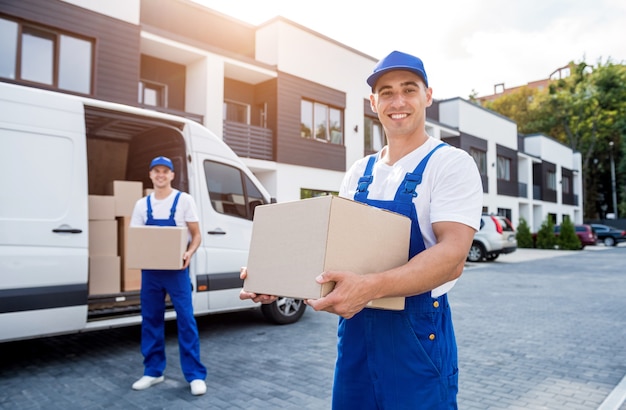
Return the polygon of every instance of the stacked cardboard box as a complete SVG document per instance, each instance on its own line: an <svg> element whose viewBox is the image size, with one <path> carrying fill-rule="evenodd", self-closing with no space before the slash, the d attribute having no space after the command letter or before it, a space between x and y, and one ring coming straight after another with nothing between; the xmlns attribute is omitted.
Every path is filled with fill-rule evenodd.
<svg viewBox="0 0 626 410"><path fill-rule="evenodd" d="M141 270L130 268L127 263L127 255L126 247L128 231L133 210L136 203L142 196L143 192L143 183L135 181L128 181L116 180L109 182L107 190L112 194L115 204L115 216L117 220L116 226L117 238L117 252L121 260L121 290L125 292L139 290L141 286Z"/></svg>
<svg viewBox="0 0 626 410"><path fill-rule="evenodd" d="M125 250L125 237L135 203L142 196L143 186L142 182L117 180L109 182L106 191L109 195L89 195L89 295L112 294L127 291L139 290L141 285L141 271L137 269L129 269L125 264L126 255Z"/></svg>
<svg viewBox="0 0 626 410"><path fill-rule="evenodd" d="M90 195L88 199L89 225L89 295L120 293L120 259L118 255L117 236L117 225L114 214L114 200L113 196Z"/></svg>

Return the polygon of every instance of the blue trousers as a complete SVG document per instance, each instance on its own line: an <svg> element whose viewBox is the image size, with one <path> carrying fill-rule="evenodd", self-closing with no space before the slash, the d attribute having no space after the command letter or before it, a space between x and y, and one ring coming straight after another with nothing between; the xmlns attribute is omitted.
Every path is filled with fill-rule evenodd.
<svg viewBox="0 0 626 410"><path fill-rule="evenodd" d="M165 295L169 294L177 315L178 340L181 366L185 379L189 382L198 379L205 380L207 372L205 366L200 362L199 339L196 321L194 315L191 294L191 285L187 268L179 271L173 270L142 270L141 302L142 306L142 327L141 350L144 357L144 374L149 376L158 377L162 375L166 366L165 343Z"/></svg>
<svg viewBox="0 0 626 410"><path fill-rule="evenodd" d="M340 318L338 330L338 352L333 390L333 409L338 410L445 409L457 409L456 398L458 390L458 364L456 343L451 318L451 314L446 294L434 300L429 293L407 298L405 311L393 311L367 308L348 320Z"/></svg>

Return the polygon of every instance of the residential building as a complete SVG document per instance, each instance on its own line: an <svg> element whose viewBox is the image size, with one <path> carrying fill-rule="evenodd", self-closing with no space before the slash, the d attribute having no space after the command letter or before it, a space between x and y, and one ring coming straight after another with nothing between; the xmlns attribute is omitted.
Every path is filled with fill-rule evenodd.
<svg viewBox="0 0 626 410"><path fill-rule="evenodd" d="M385 143L382 128L369 103L370 90L365 81L378 59L347 46L285 18L276 17L258 26L247 24L188 0L108 0L104 3L85 0L0 0L0 80L81 95L185 116L201 123L221 138L240 156L276 199L280 202L337 192L345 171L354 161L381 148ZM482 176L485 195L484 211L507 215L516 224L523 216L536 230L547 214L580 222L582 215L580 188L580 156L546 136L518 136L516 124L511 120L460 98L435 102L427 111L427 133L468 151L477 162Z"/></svg>

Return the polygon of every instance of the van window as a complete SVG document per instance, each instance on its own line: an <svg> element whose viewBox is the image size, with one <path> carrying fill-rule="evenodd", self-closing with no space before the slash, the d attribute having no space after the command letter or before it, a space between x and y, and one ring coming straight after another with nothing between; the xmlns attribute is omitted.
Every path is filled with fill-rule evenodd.
<svg viewBox="0 0 626 410"><path fill-rule="evenodd" d="M255 207L264 203L263 195L248 176L237 168L228 165L206 160L204 164L208 192L212 207L218 212L227 215L252 220Z"/></svg>

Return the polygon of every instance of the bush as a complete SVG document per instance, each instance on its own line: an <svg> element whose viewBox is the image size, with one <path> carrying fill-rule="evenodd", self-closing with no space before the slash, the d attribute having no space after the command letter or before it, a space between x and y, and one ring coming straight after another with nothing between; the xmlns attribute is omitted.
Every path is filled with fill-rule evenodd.
<svg viewBox="0 0 626 410"><path fill-rule="evenodd" d="M524 218L520 218L517 229L516 236L517 244L519 248L533 248L533 240L529 225Z"/></svg>
<svg viewBox="0 0 626 410"><path fill-rule="evenodd" d="M560 229L560 233L557 239L557 244L559 249L566 250L578 250L582 248L580 239L576 234L574 225L569 219L565 219L562 223Z"/></svg>
<svg viewBox="0 0 626 410"><path fill-rule="evenodd" d="M553 249L557 246L556 237L554 231L554 224L550 218L548 217L542 224L537 234L536 244L536 248L543 249Z"/></svg>

